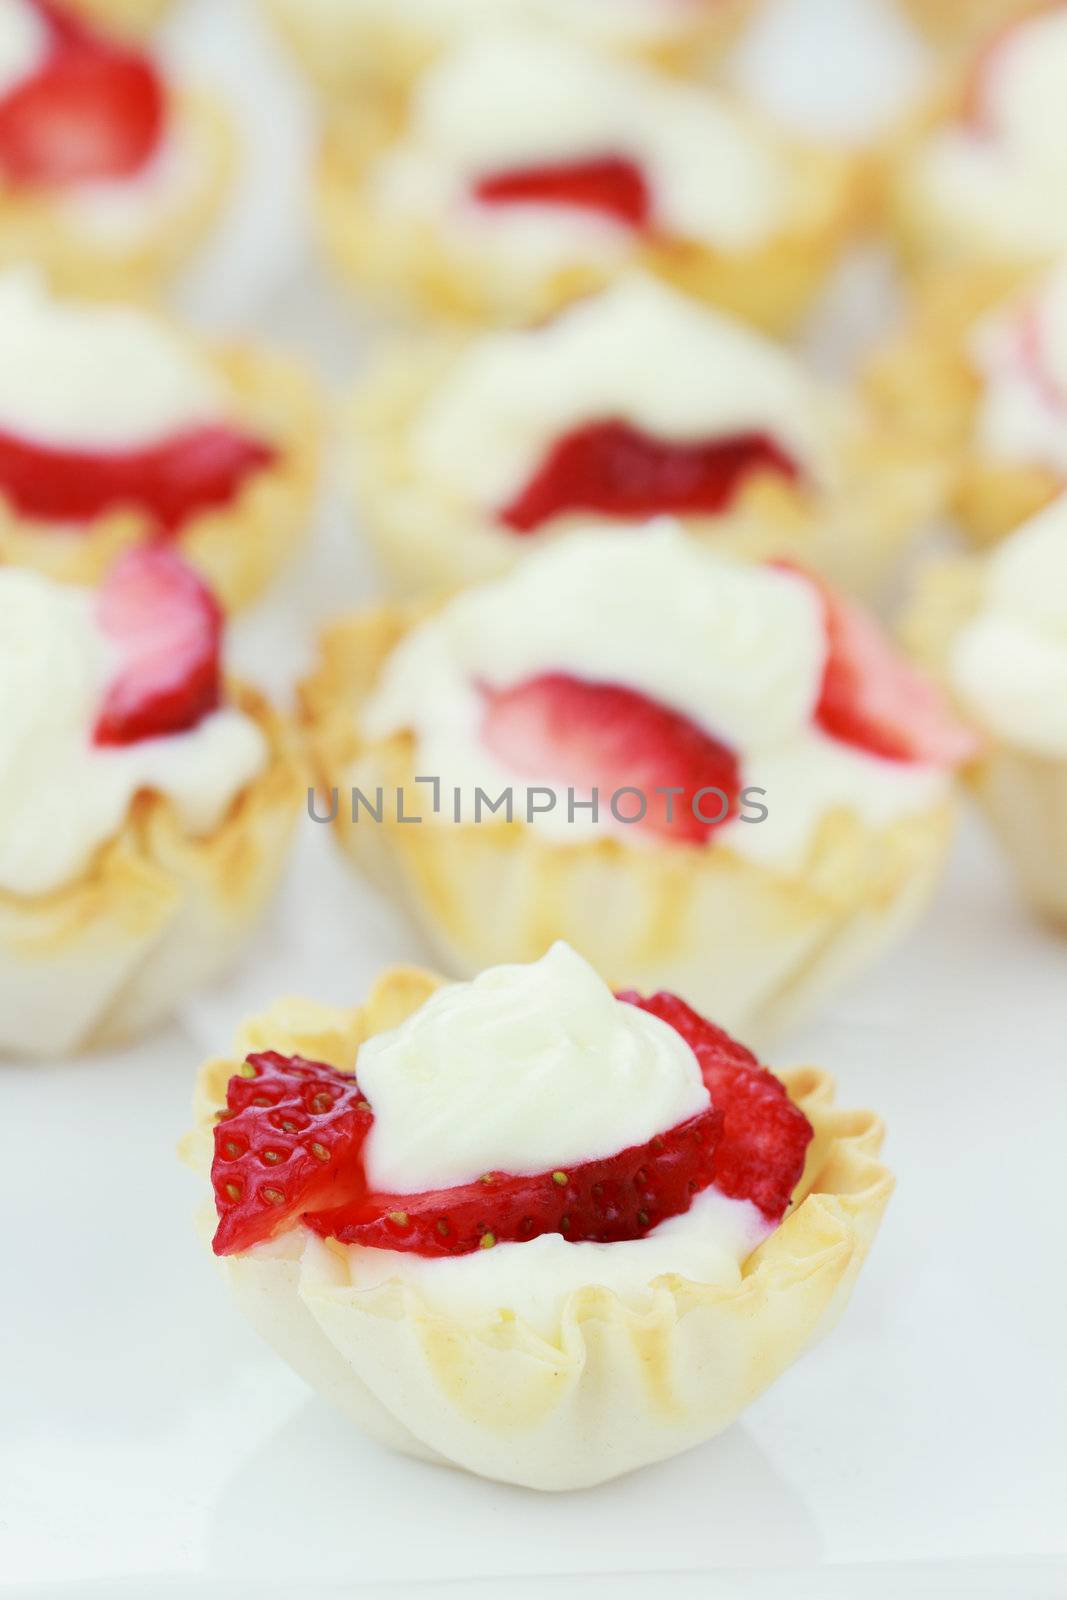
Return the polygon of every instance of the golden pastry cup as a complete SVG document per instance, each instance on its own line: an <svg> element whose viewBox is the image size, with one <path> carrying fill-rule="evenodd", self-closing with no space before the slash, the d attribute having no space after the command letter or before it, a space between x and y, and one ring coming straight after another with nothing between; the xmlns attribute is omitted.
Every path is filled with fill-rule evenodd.
<svg viewBox="0 0 1067 1600"><path fill-rule="evenodd" d="M990 546L1053 501L1065 490L1063 480L1043 464L1001 460L982 454L973 439L983 383L968 354L968 340L980 318L1010 300L1031 275L1007 266L974 266L946 270L932 275L915 294L910 322L901 335L870 362L862 383L866 398L890 435L908 441L917 456L925 451L941 461L950 482L945 504L976 547Z"/></svg>
<svg viewBox="0 0 1067 1600"><path fill-rule="evenodd" d="M0 186L0 270L27 262L38 265L56 290L92 297L135 299L151 298L189 260L219 216L228 197L235 169L235 140L230 118L212 97L182 93L174 97L173 134L185 148L195 179L178 187L170 205L154 214L153 224L135 237L108 238L92 231L79 217L69 195L45 189L37 191Z"/></svg>
<svg viewBox="0 0 1067 1600"><path fill-rule="evenodd" d="M64 7L81 15L89 23L108 33L136 39L144 38L156 28L167 12L173 8L173 0L63 0Z"/></svg>
<svg viewBox="0 0 1067 1600"><path fill-rule="evenodd" d="M46 894L29 897L0 892L0 1053L31 1057L58 1056L125 1041L164 1021L184 998L225 970L248 940L282 872L291 831L306 793L305 769L295 752L290 728L256 691L236 685L230 701L256 721L269 742L269 765L239 793L221 823L206 837L190 837L164 795L144 791L135 797L120 834L99 849L86 871L74 881Z"/></svg>
<svg viewBox="0 0 1067 1600"><path fill-rule="evenodd" d="M243 606L260 594L300 547L309 531L319 463L319 407L314 388L303 369L288 359L253 347L229 346L214 351L214 365L236 400L233 421L277 448L274 463L249 475L231 504L206 509L185 522L174 538L174 548L200 572L228 611ZM22 518L0 492L0 563L30 567L62 582L96 586L122 551L154 535L152 520L135 508L110 510L77 527Z"/></svg>
<svg viewBox="0 0 1067 1600"><path fill-rule="evenodd" d="M828 812L803 864L791 872L766 868L720 845L700 848L599 837L560 844L520 821L454 825L429 819L419 827L400 822L391 801L399 788L407 795L404 815L421 815L428 791L415 785L413 742L407 735L370 743L359 736L358 716L387 658L417 614L384 608L333 624L324 634L319 667L300 689L301 712L315 775L323 789L339 791L335 829L342 846L362 870L405 908L448 973L465 978L492 964L537 960L557 938L571 942L613 986L674 989L738 1037L762 1042L801 1020L896 941L925 905L939 877L952 831L952 807L943 803L875 832L846 810ZM349 796L354 785L373 800L380 784L387 799L380 823L353 819Z"/></svg>
<svg viewBox="0 0 1067 1600"><path fill-rule="evenodd" d="M372 17L353 14L328 18L304 0L261 0L265 11L309 78L324 93L339 100L377 95L394 96L407 92L440 52L429 31L378 15ZM717 0L695 8L691 23L656 40L621 42L613 51L677 73L694 72L714 64L735 41L763 0Z"/></svg>
<svg viewBox="0 0 1067 1600"><path fill-rule="evenodd" d="M1035 8L1035 0L898 0L902 11L923 35L938 46L957 47L972 46Z"/></svg>
<svg viewBox="0 0 1067 1600"><path fill-rule="evenodd" d="M1029 751L978 725L983 744L979 755L963 775L1011 862L1024 895L1038 914L1067 933L1067 760ZM922 571L915 594L901 625L901 637L913 656L953 694L948 662L955 639L982 606L984 561L974 557L943 560ZM974 725L974 708L963 706L956 694L957 710Z"/></svg>
<svg viewBox="0 0 1067 1600"><path fill-rule="evenodd" d="M591 261L551 270L532 279L432 221L382 211L367 192L368 173L403 128L402 112L373 104L331 119L323 144L316 179L317 224L326 254L351 288L405 312L477 325L534 321L636 269L645 271L769 331L784 332L800 322L849 239L859 231L867 216L867 161L861 156L823 148L790 146L795 195L787 223L762 245L734 254L685 240L639 241L612 263Z"/></svg>
<svg viewBox="0 0 1067 1600"><path fill-rule="evenodd" d="M422 1458L540 1490L588 1487L700 1444L724 1429L810 1345L828 1331L843 1309L888 1202L894 1180L878 1159L884 1128L873 1112L836 1109L831 1078L817 1069L804 1067L780 1074L790 1095L813 1125L814 1137L788 1215L744 1264L740 1284L726 1287L665 1275L653 1281L649 1310L631 1310L610 1290L592 1283L567 1297L557 1336L546 1339L511 1311L463 1320L431 1310L418 1293L395 1281L360 1290L346 1249L296 1228L271 1244L222 1260L239 1305L262 1337L314 1387L375 1440ZM431 994L441 980L415 969L386 972L364 1006L347 1011L291 999L244 1026L232 1058L209 1062L199 1073L195 1099L196 1128L183 1142L182 1156L205 1175L211 1167L214 1118L225 1103L226 1083L251 1050L293 1052L352 1072L362 1041L401 1022Z"/></svg>
<svg viewBox="0 0 1067 1600"><path fill-rule="evenodd" d="M599 520L592 512L561 517L535 533L520 536L501 526L482 508L446 493L420 473L411 451L411 435L419 414L464 352L463 339L444 337L399 346L373 367L345 408L342 420L345 470L361 533L369 539L383 574L397 594L406 595L453 588L498 575L552 539ZM940 452L899 419L892 429L857 404L835 427L835 482L823 491L797 486L770 472L752 476L728 514L677 517L689 533L712 548L753 560L783 556L824 574L833 584L869 599L879 593L897 562L944 506L950 483Z"/></svg>

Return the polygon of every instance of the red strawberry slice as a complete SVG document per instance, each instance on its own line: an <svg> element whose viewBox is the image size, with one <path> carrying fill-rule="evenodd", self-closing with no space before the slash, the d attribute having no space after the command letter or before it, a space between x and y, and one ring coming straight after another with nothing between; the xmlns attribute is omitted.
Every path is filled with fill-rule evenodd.
<svg viewBox="0 0 1067 1600"><path fill-rule="evenodd" d="M326 1065L270 1052L250 1055L242 1074L231 1077L227 1091L227 1110L215 1128L215 1152L211 1173L219 1221L212 1245L216 1255L232 1254L273 1237L309 1208L333 1204L362 1186L361 1147L374 1119L355 1079Z"/></svg>
<svg viewBox="0 0 1067 1600"><path fill-rule="evenodd" d="M523 490L499 512L499 519L519 535L530 534L555 517L576 511L595 512L622 519L638 519L661 513L717 515L728 510L747 481L758 473L770 473L793 482L799 477L800 467L767 434L750 432L693 442L677 442L658 439L621 420L602 420L579 427L558 439Z"/></svg>
<svg viewBox="0 0 1067 1600"><path fill-rule="evenodd" d="M776 563L816 588L822 601L829 651L814 720L829 736L885 759L950 767L970 758L976 751L975 737L953 717L938 687L910 666L897 651L873 617L862 608L851 603L816 578L780 562Z"/></svg>
<svg viewBox="0 0 1067 1600"><path fill-rule="evenodd" d="M114 508L133 507L151 516L161 532L172 533L199 512L232 503L249 476L271 465L277 454L269 445L224 426L211 425L194 429L162 443L127 452L99 452L61 449L30 442L0 431L0 491L24 517L84 523Z"/></svg>
<svg viewBox="0 0 1067 1600"><path fill-rule="evenodd" d="M570 1242L607 1242L640 1238L665 1219L688 1210L694 1195L710 1185L722 1120L720 1111L710 1108L647 1143L561 1171L522 1177L490 1172L477 1182L445 1190L409 1195L365 1194L335 1209L306 1214L304 1220L319 1235L369 1247L407 1251L429 1256L465 1254L497 1243L526 1241L543 1234L560 1233Z"/></svg>
<svg viewBox="0 0 1067 1600"><path fill-rule="evenodd" d="M660 1018L674 1028L694 1051L714 1106L724 1114L722 1134L715 1153L713 1183L725 1196L753 1201L771 1223L780 1223L800 1178L813 1130L805 1115L794 1105L780 1081L748 1050L669 991L644 998L633 992L622 992L618 998Z"/></svg>
<svg viewBox="0 0 1067 1600"><path fill-rule="evenodd" d="M198 576L167 548L158 545L135 548L115 564L97 598L97 624L118 648L121 663L118 674L109 687L93 734L98 745L120 745L188 730L219 705L221 692L220 656L223 620L218 604Z"/></svg>
<svg viewBox="0 0 1067 1600"><path fill-rule="evenodd" d="M635 230L646 228L651 218L652 200L649 185L640 167L628 157L609 155L570 161L499 170L485 175L475 182L472 193L479 202L496 205L545 205L594 211Z"/></svg>
<svg viewBox="0 0 1067 1600"><path fill-rule="evenodd" d="M120 179L136 175L158 150L165 130L167 97L158 74L147 60L136 53L96 43L75 45L55 48L42 67L0 99L0 171L9 182L22 185L61 186L99 179Z"/></svg>
<svg viewBox="0 0 1067 1600"><path fill-rule="evenodd" d="M591 683L560 673L550 673L499 691L486 689L482 736L487 748L513 772L538 783L566 785L585 795L598 788L605 816L613 794L623 788L639 790L618 800L620 816L637 817L643 801L647 809L643 821L632 823L680 843L700 844L736 810L741 788L740 765L733 751L682 715L636 691L614 684ZM683 791L669 797L655 790L672 787ZM719 791L701 796L702 789Z"/></svg>

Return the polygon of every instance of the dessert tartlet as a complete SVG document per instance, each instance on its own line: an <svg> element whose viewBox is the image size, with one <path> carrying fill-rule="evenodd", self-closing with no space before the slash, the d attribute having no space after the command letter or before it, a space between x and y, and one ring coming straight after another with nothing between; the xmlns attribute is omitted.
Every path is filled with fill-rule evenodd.
<svg viewBox="0 0 1067 1600"><path fill-rule="evenodd" d="M62 0L65 9L82 17L96 27L114 34L140 38L150 33L162 20L164 16L173 6L175 0Z"/></svg>
<svg viewBox="0 0 1067 1600"><path fill-rule="evenodd" d="M402 592L450 586L494 575L593 513L606 524L632 525L659 513L679 516L690 535L717 548L753 556L788 555L846 587L870 595L944 500L948 479L940 452L919 439L905 416L894 434L856 398L818 382L797 359L759 333L652 278L634 274L531 328L403 342L363 381L348 410L345 441L360 529L370 535L384 570Z"/></svg>
<svg viewBox="0 0 1067 1600"><path fill-rule="evenodd" d="M979 753L967 771L968 781L1012 862L1026 895L1039 912L1067 932L1067 499L1060 499L1003 541L989 556L944 562L925 571L904 629L905 639L930 670L939 675L980 737Z"/></svg>
<svg viewBox="0 0 1067 1600"><path fill-rule="evenodd" d="M387 972L363 1007L346 1011L290 1000L246 1026L233 1059L209 1062L197 1081L197 1127L182 1148L189 1161L212 1176L218 1220L213 1242L241 1306L262 1336L313 1386L376 1440L425 1459L541 1490L587 1487L692 1447L721 1431L831 1324L844 1306L893 1188L877 1158L883 1130L873 1113L835 1110L830 1079L809 1067L774 1076L743 1046L670 993L613 995L577 953L558 944L533 966L499 967L456 987L413 969Z"/></svg>
<svg viewBox="0 0 1067 1600"><path fill-rule="evenodd" d="M856 157L798 145L721 93L597 53L579 42L533 28L486 28L445 54L398 105L360 102L335 115L324 146L318 184L323 237L329 251L352 286L424 312L479 322L536 319L636 265L764 326L782 328L800 318L861 216L860 163Z"/></svg>
<svg viewBox="0 0 1067 1600"><path fill-rule="evenodd" d="M943 463L951 463L949 505L968 535L978 545L990 544L1028 519L1067 489L1067 265L1061 264L1019 289L1015 272L1005 268L963 269L941 275L922 290L906 334L873 361L867 391L887 430L911 435L914 450L940 454Z"/></svg>
<svg viewBox="0 0 1067 1600"><path fill-rule="evenodd" d="M758 8L759 0L597 0L596 4L575 6L570 0L263 0L264 7L313 80L332 95L394 94L409 87L423 70L458 40L503 20L546 24L572 34L602 51L646 60L668 69L695 72L710 65L731 43Z"/></svg>
<svg viewBox="0 0 1067 1600"><path fill-rule="evenodd" d="M232 163L232 138L228 120L212 100L171 87L157 63L126 39L103 30L81 12L105 12L102 6L80 8L54 0L2 0L0 7L0 266L28 260L38 263L59 286L78 292L112 295L143 294L184 264L213 222L228 192Z"/></svg>
<svg viewBox="0 0 1067 1600"><path fill-rule="evenodd" d="M534 960L558 937L575 944L611 982L675 988L736 1032L763 1039L805 1013L882 951L912 920L937 879L951 829L951 773L972 742L946 714L936 691L903 664L868 616L800 570L742 563L711 552L666 523L655 530L577 532L531 556L513 572L426 611L382 608L333 625L324 636L320 667L302 689L303 715L323 798L319 812L358 864L408 908L449 972L463 977L499 960Z"/></svg>
<svg viewBox="0 0 1067 1600"><path fill-rule="evenodd" d="M922 271L965 263L992 263L1030 269L1067 250L1067 215L1061 201L1067 174L1067 104L1061 88L1067 79L1067 8L1058 3L1033 6L1013 24L992 35L904 135L894 156L891 195L898 238L908 263Z"/></svg>
<svg viewBox="0 0 1067 1600"><path fill-rule="evenodd" d="M127 552L96 594L18 568L0 568L0 807L0 1051L21 1056L52 1056L125 1039L163 1020L186 995L223 969L243 945L280 873L290 832L304 794L303 775L284 724L252 689L223 683L220 666L221 612L199 578L171 550L158 546Z"/></svg>
<svg viewBox="0 0 1067 1600"><path fill-rule="evenodd" d="M31 270L0 275L0 562L34 567L66 582L97 583L120 550L156 538L168 540L202 573L228 609L243 604L264 588L306 535L317 473L317 405L310 382L298 366L265 350L242 345L209 347L140 308L51 299Z"/></svg>
<svg viewBox="0 0 1067 1600"><path fill-rule="evenodd" d="M936 44L954 47L973 44L1033 9L1040 0L899 0L901 9L923 34Z"/></svg>

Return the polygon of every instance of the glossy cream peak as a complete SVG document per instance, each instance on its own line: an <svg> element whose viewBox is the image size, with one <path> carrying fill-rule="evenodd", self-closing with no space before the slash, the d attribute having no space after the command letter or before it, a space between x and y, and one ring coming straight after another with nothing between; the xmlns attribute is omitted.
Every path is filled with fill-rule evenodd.
<svg viewBox="0 0 1067 1600"><path fill-rule="evenodd" d="M92 593L65 587L21 568L0 568L0 890L20 895L42 895L75 879L89 864L95 850L120 831L134 795L145 789L167 794L191 834L210 832L240 790L262 769L267 755L264 738L253 721L232 709L216 711L187 733L120 746L96 747L91 732L115 665L110 648L95 625Z"/></svg>
<svg viewBox="0 0 1067 1600"><path fill-rule="evenodd" d="M813 476L826 472L825 401L799 363L782 348L735 320L637 272L537 328L484 335L470 346L415 422L412 443L417 470L489 509L505 504L524 486L553 442L572 429L588 422L621 418L657 437L678 442L751 431L769 434Z"/></svg>
<svg viewBox="0 0 1067 1600"><path fill-rule="evenodd" d="M471 982L444 987L396 1030L373 1037L360 1050L357 1069L360 1086L374 1108L374 1123L364 1150L371 1186L388 1192L409 1193L472 1182L488 1171L536 1174L603 1157L645 1142L706 1109L710 1100L692 1050L668 1024L618 1000L591 968L571 947L558 942L538 963L492 967Z"/></svg>
<svg viewBox="0 0 1067 1600"><path fill-rule="evenodd" d="M225 412L225 393L212 371L195 353L189 343L151 314L132 307L64 301L53 297L31 269L15 269L0 276L0 429L26 440L57 448L124 451L159 442L186 429L217 420Z"/></svg>
<svg viewBox="0 0 1067 1600"><path fill-rule="evenodd" d="M999 547L987 564L983 607L957 637L950 662L952 680L964 703L982 725L1012 745L1052 758L1067 757L1067 501L1065 497L1023 526Z"/></svg>
<svg viewBox="0 0 1067 1600"><path fill-rule="evenodd" d="M37 9L25 0L0 0L0 95L4 94L36 69L46 54L48 43L48 31Z"/></svg>

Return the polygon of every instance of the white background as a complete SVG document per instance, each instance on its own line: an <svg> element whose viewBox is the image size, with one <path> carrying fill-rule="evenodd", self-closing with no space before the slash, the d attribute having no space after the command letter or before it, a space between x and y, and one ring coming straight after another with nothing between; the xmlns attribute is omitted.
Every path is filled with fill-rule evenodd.
<svg viewBox="0 0 1067 1600"><path fill-rule="evenodd" d="M311 1395L241 1323L191 1226L198 1185L174 1160L197 1061L227 1044L237 1018L287 990L352 1004L381 964L424 954L389 909L353 880L322 829L305 822L280 906L240 974L188 1008L181 1027L125 1053L54 1067L0 1068L0 1191L6 1198L0 1305L0 1580L22 1596L301 1596L308 1594L643 1597L668 1584L673 1596L771 1597L1067 1596L1067 1417L1064 1186L1067 1115L1067 949L1031 924L980 825L968 818L943 895L913 941L804 1036L786 1040L778 1062L817 1061L837 1072L844 1102L877 1106L887 1117L899 1187L881 1238L841 1327L720 1439L685 1457L597 1490L558 1498L495 1485L378 1451ZM303 166L314 136L309 107L293 77L239 0L201 0L176 19L167 44L176 58L231 93L250 136L247 182L233 216L183 292L184 309L206 326L250 328L305 350L335 383L354 375L367 329L316 271L307 240ZM918 47L873 0L788 0L774 5L739 66L745 80L798 120L845 133L890 110L925 70ZM307 657L315 619L370 592L371 581L340 511L327 493L313 559L237 630L236 659L282 693ZM869 258L845 274L814 341L820 357L837 363L860 331L888 316L883 265Z"/></svg>

